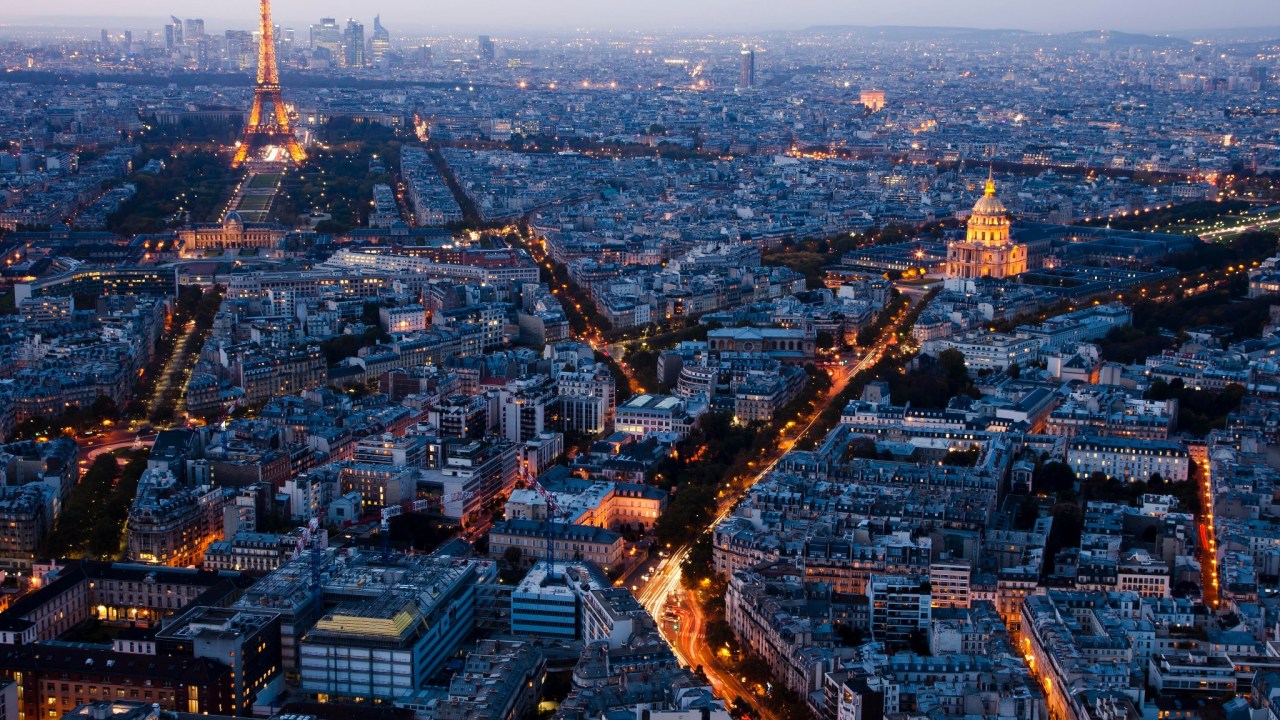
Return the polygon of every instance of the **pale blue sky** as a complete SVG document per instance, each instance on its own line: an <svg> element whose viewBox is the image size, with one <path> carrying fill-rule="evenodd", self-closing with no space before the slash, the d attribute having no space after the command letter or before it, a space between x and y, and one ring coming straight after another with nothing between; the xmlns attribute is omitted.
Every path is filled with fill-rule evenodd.
<svg viewBox="0 0 1280 720"><path fill-rule="evenodd" d="M1280 0L1074 0L1054 2L1041 0L709 0L382 0L273 0L276 18L279 23L301 26L321 16L355 16L367 21L380 12L387 27L432 27L442 30L493 28L493 33L523 29L659 29L746 30L795 29L821 24L961 26L987 28L1013 28L1042 31L1068 31L1100 28L1141 32L1183 31L1204 28L1280 26ZM63 17L70 26L77 18L94 25L103 17L118 16L136 20L155 16L205 17L210 24L236 23L241 16L250 25L256 9L255 0L224 0L212 4L204 0L57 0L52 3L23 4L0 13L0 23L21 21L26 16Z"/></svg>

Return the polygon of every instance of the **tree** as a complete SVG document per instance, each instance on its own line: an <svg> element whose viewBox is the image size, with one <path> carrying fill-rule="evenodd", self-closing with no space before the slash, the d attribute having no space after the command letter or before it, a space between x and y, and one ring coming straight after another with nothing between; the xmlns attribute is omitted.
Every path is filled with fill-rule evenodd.
<svg viewBox="0 0 1280 720"><path fill-rule="evenodd" d="M1055 494L1074 489L1075 483L1075 476L1069 465L1059 461L1051 461L1040 466L1033 475L1032 488L1034 494Z"/></svg>
<svg viewBox="0 0 1280 720"><path fill-rule="evenodd" d="M937 358L937 363L940 371L951 387L963 386L968 380L968 370L963 353L953 348L949 348L940 352Z"/></svg>
<svg viewBox="0 0 1280 720"><path fill-rule="evenodd" d="M980 456L980 451L976 446L967 448L963 450L952 450L948 451L942 460L943 464L949 466L972 467L976 464Z"/></svg>
<svg viewBox="0 0 1280 720"><path fill-rule="evenodd" d="M503 551L503 560L509 565L513 567L519 566L522 558L522 551L520 547L516 546L510 546Z"/></svg>
<svg viewBox="0 0 1280 720"><path fill-rule="evenodd" d="M931 656L931 651L929 641L929 633L925 630L917 628L910 632L908 641L911 651L917 655L922 656Z"/></svg>
<svg viewBox="0 0 1280 720"><path fill-rule="evenodd" d="M834 629L842 645L846 647L858 647L865 643L866 633L861 629L837 622Z"/></svg>
<svg viewBox="0 0 1280 720"><path fill-rule="evenodd" d="M1039 517L1040 504L1033 495L1025 495L1020 503L1014 523L1016 529L1023 530L1029 530L1033 528Z"/></svg>
<svg viewBox="0 0 1280 720"><path fill-rule="evenodd" d="M879 457L879 452L876 443L872 438L865 436L859 436L852 439L846 448L845 455L846 460L857 458L867 458L874 459Z"/></svg>
<svg viewBox="0 0 1280 720"><path fill-rule="evenodd" d="M816 345L819 349L832 349L835 345L835 338L833 334L825 330L817 332L815 341Z"/></svg>
<svg viewBox="0 0 1280 720"><path fill-rule="evenodd" d="M1049 537L1046 543L1046 547L1044 567L1046 571L1053 566L1053 561L1059 551L1066 548L1080 547L1083 524L1083 519L1080 506L1073 500L1055 504L1051 512L1053 519Z"/></svg>

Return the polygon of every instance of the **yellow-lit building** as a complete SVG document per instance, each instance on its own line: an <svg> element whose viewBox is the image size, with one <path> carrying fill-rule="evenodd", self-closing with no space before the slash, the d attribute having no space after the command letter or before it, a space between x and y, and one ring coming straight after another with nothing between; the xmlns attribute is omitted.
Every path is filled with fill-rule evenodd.
<svg viewBox="0 0 1280 720"><path fill-rule="evenodd" d="M237 211L227 214L222 223L216 224L197 225L181 229L178 233L184 257L201 256L206 250L277 249L285 239L286 231L282 226L265 223L246 223Z"/></svg>
<svg viewBox="0 0 1280 720"><path fill-rule="evenodd" d="M947 279L1004 278L1013 277L1028 270L1028 250L1026 246L1012 242L1010 231L1011 224L1007 210L996 194L995 179L988 177L984 194L975 205L968 222L966 238L963 242L952 243L948 248L947 265Z"/></svg>

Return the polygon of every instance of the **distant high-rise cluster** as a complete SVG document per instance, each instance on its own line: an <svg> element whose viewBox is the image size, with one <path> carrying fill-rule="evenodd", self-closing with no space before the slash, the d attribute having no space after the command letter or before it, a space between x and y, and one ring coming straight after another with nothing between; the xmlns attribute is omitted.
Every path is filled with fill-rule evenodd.
<svg viewBox="0 0 1280 720"><path fill-rule="evenodd" d="M340 26L335 18L329 17L321 18L320 23L310 25L309 45L310 58L315 67L334 67L357 68L369 66L382 67L389 61L392 49L390 32L382 25L380 16L375 16L372 33L366 37L365 24L353 18L348 19L345 26Z"/></svg>
<svg viewBox="0 0 1280 720"><path fill-rule="evenodd" d="M0 720L185 720L188 715L306 720L497 720L543 714L543 720L720 720L784 715L795 720L1279 720L1280 667L1280 360L1280 203L1275 42L1245 43L1237 29L1210 37L846 27L747 35L682 32L463 35L389 28L364 8L293 29L274 24L269 0L210 34L202 19L157 16L147 32L0 26L0 64L15 101L0 104L0 255L11 294L1 307L0 543ZM752 24L752 2L724 22Z"/></svg>

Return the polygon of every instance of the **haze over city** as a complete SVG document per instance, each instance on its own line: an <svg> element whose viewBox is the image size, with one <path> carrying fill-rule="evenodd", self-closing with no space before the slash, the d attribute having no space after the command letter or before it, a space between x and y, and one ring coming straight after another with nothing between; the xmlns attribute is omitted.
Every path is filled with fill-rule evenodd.
<svg viewBox="0 0 1280 720"><path fill-rule="evenodd" d="M1065 32L1105 29L1132 32L1161 33L1280 25L1280 5L1270 0L1226 0L1218 3L1199 0L1083 0L1068 3L1028 2L1021 0L906 0L888 3L863 0L800 0L784 3L767 0L665 0L605 2L590 0L548 0L534 3L517 0L481 0L465 3L426 3L395 0L358 5L342 0L279 0L273 10L278 21L295 23L321 14L342 18L355 14L379 13L407 27L461 30L482 27L494 32L562 30L581 28L596 30L632 30L741 31L793 30L820 25L872 25L946 26L991 29L1018 29L1041 32ZM28 18L60 18L72 23L89 16L93 18L202 15L211 24L234 26L238 17L253 17L252 2L221 3L214 6L192 0L142 0L126 3L62 0L52 5L14 4L0 21L23 22Z"/></svg>

